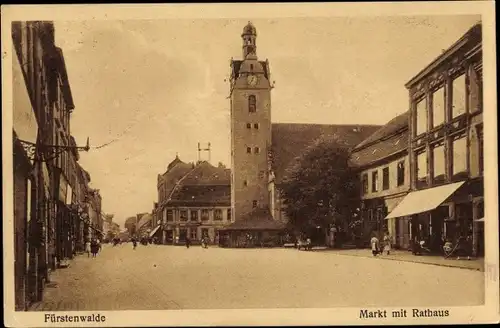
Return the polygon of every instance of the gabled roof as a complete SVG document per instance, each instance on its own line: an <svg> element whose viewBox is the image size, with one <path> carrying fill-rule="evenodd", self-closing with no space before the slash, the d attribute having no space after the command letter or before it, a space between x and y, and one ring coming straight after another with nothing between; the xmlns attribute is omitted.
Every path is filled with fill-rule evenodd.
<svg viewBox="0 0 500 328"><path fill-rule="evenodd" d="M183 178L181 183L184 185L229 185L231 177L230 173L230 169L220 167L216 167L212 165L208 162L200 162Z"/></svg>
<svg viewBox="0 0 500 328"><path fill-rule="evenodd" d="M181 178L188 172L193 168L193 164L183 162L177 155L176 157L172 162L171 161L167 167L167 169L163 174L159 175L159 179L168 179L175 176L180 179Z"/></svg>
<svg viewBox="0 0 500 328"><path fill-rule="evenodd" d="M408 142L409 132L408 128L409 120L409 111L399 115L391 120L385 125L359 144L352 150L350 158L350 165L357 167L361 167L373 164L378 161L405 150L408 148Z"/></svg>
<svg viewBox="0 0 500 328"><path fill-rule="evenodd" d="M409 133L407 129L401 133L394 135L388 139L382 140L369 146L352 152L350 158L350 165L354 167L362 167L371 165L379 161L407 150L408 147Z"/></svg>
<svg viewBox="0 0 500 328"><path fill-rule="evenodd" d="M320 138L325 137L337 137L338 141L337 146L349 149L358 144L381 127L377 125L337 125L315 124L301 124L279 123L272 123L272 168L275 176L275 180L278 185L281 182L285 174L286 170L294 161L298 157L311 145Z"/></svg>
<svg viewBox="0 0 500 328"><path fill-rule="evenodd" d="M229 184L227 185L183 185L175 189L166 205L168 206L231 206L231 188Z"/></svg>
<svg viewBox="0 0 500 328"><path fill-rule="evenodd" d="M224 230L281 230L285 228L285 225L273 219L268 209L266 208L258 208L244 215L239 219L231 224L225 227Z"/></svg>
<svg viewBox="0 0 500 328"><path fill-rule="evenodd" d="M354 147L353 151L357 149L360 149L380 140L391 135L395 133L399 130L406 129L408 128L409 121L410 111L406 111L392 119L360 143Z"/></svg>
<svg viewBox="0 0 500 328"><path fill-rule="evenodd" d="M200 162L193 168L181 179L176 183L171 192L167 201L167 206L230 206L231 200L230 175L230 170L222 167L216 167L207 162Z"/></svg>

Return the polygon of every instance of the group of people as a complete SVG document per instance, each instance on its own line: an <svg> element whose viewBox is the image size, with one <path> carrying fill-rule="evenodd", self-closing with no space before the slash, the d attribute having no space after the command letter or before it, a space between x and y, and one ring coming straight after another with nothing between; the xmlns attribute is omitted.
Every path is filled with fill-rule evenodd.
<svg viewBox="0 0 500 328"><path fill-rule="evenodd" d="M375 233L373 236L370 241L373 256L377 256L379 254L383 254L385 251L387 255L390 255L391 249L391 238L388 232L384 233L383 242L382 248L380 242Z"/></svg>
<svg viewBox="0 0 500 328"><path fill-rule="evenodd" d="M201 244L202 248L208 248L209 241L208 237L205 236L201 238ZM185 241L186 248L189 248L191 245L191 240L188 236L187 238L186 236Z"/></svg>
<svg viewBox="0 0 500 328"><path fill-rule="evenodd" d="M92 256L94 259L102 248L102 246L100 240L96 238L92 238L91 240L87 240L85 244L85 251L87 254L89 258L92 253Z"/></svg>

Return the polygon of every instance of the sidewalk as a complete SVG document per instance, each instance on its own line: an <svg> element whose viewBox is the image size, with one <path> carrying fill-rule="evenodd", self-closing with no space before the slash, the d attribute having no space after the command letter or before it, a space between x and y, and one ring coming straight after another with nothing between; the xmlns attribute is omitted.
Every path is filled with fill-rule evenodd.
<svg viewBox="0 0 500 328"><path fill-rule="evenodd" d="M391 251L390 255L379 255L374 257L369 249L314 249L317 251L330 252L339 255L364 257L369 258L419 263L425 264L459 268L480 271L484 272L484 258L481 258L469 260L457 260L456 257L447 259L442 256L424 256L426 255L417 256L406 250L395 250Z"/></svg>

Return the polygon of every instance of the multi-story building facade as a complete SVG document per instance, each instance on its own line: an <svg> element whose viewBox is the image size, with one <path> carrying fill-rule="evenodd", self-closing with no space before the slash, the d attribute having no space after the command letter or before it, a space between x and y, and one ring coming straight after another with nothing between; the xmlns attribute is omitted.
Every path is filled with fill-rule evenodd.
<svg viewBox="0 0 500 328"><path fill-rule="evenodd" d="M481 22L466 32L462 37L414 77L406 85L409 91L411 108L409 122L410 130L409 151L411 178L410 182L411 192L388 217L396 217L409 214L412 218L411 231L413 238L427 241L432 249L439 251L445 239L456 241L460 236L467 240L475 254L481 255L484 248L484 238L480 219L484 217L482 110L482 45Z"/></svg>
<svg viewBox="0 0 500 328"><path fill-rule="evenodd" d="M410 244L409 223L409 217L393 218L384 221L387 214L393 210L403 199L409 191L410 183L410 175L408 151L408 142L409 132L408 128L409 112L405 112L390 121L372 135L359 144L351 151L350 160L352 166L358 168L361 197L361 218L363 223L362 234L363 242L368 243L373 232L380 237L387 231L391 236L393 244L400 248L408 248Z"/></svg>
<svg viewBox="0 0 500 328"><path fill-rule="evenodd" d="M55 45L54 24L49 21L12 22L13 60L13 119L14 199L15 243L16 309L21 310L26 309L31 303L41 300L43 288L50 278L50 271L56 269L64 259L72 258L77 247L79 217L82 211L76 210L79 197L83 197L77 167L79 156L76 144L70 133L70 115L75 106L74 105L62 50Z"/></svg>
<svg viewBox="0 0 500 328"><path fill-rule="evenodd" d="M91 239L93 238L103 240L103 225L102 202L102 198L98 189L91 189L88 193L87 200L88 198L88 212L90 221L89 230L90 228L89 234Z"/></svg>
<svg viewBox="0 0 500 328"><path fill-rule="evenodd" d="M53 28L52 24L45 22L15 22L12 24L13 60L13 165L15 248L15 283L16 291L15 300L16 310L25 310L31 303L41 299L44 282L49 279L48 258L48 246L45 233L50 216L49 207L51 196L49 170L42 151L37 145L46 142L47 136L45 132L46 125L50 119L50 108L47 100L48 90L47 80L42 80L43 75L40 71L44 73L48 71L48 64L45 59L51 50Z"/></svg>
<svg viewBox="0 0 500 328"><path fill-rule="evenodd" d="M177 157L169 166L169 170L164 175L165 182L159 183L159 203L157 211L161 216L151 227L150 237L157 236L165 244L173 244L184 243L187 237L195 243L204 237L208 237L211 242L217 243L219 239L219 231L231 222L230 191L230 170L223 167L216 167L205 161L187 165ZM168 181L175 181L173 185L169 185ZM182 177L179 172L185 173ZM165 191L170 191L167 195Z"/></svg>

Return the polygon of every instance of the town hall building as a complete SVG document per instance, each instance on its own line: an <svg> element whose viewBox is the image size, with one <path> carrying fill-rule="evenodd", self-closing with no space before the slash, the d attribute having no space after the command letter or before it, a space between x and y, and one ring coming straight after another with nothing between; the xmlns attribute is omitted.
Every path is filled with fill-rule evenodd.
<svg viewBox="0 0 500 328"><path fill-rule="evenodd" d="M213 181L204 180L203 185L217 186L205 189L202 204L187 193L180 193L189 179L191 186L201 183L191 174L189 178L185 178L197 165L184 163L177 158L170 164L167 172L158 177L158 203L154 211L157 215L155 225L159 226L162 221L168 244L177 231L180 236L194 234L195 229L187 225L174 228L171 223L176 222L174 214L172 220L168 220L169 215L165 213L176 213L188 204L190 208L208 208L213 211L220 209L224 215L221 221L206 221L209 239L222 246L235 247L273 246L280 242L280 238L286 227L287 219L280 195L280 187L287 170L304 151L317 140L324 137L336 137L338 144L333 146L351 149L379 129L377 125L341 125L286 123L272 123L271 91L274 87L271 81L270 64L268 60L259 60L257 53L257 30L250 21L243 29L242 37L242 59L232 59L230 83L231 170L222 170L229 173L229 181L221 178L223 172L217 177L213 176ZM228 196L221 190L225 188L229 189ZM210 168L209 163L205 163L201 167ZM213 188L213 198L209 195Z"/></svg>

